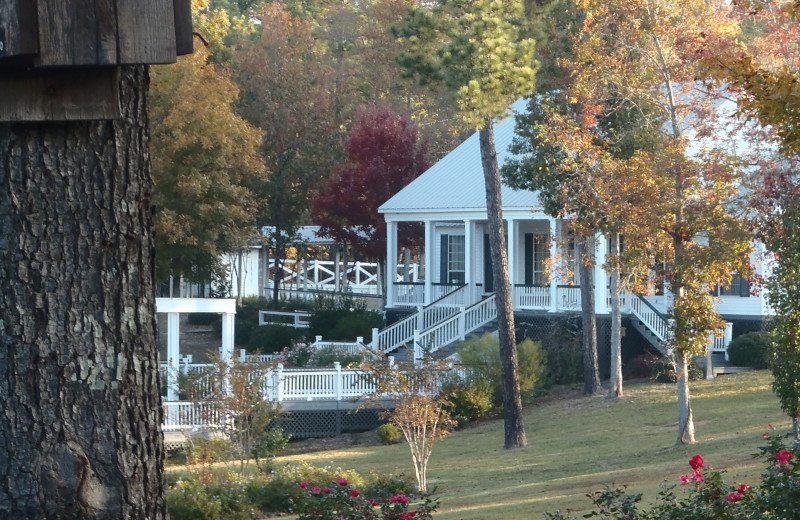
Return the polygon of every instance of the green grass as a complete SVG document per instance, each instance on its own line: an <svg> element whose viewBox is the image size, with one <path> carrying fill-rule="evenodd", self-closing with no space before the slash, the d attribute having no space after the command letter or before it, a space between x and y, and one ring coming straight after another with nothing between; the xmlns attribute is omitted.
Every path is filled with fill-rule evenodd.
<svg viewBox="0 0 800 520"><path fill-rule="evenodd" d="M771 375L765 370L692 383L691 392L697 444L689 446L674 447L677 434L677 409L674 385L643 383L626 386L624 397L616 400L594 397L549 398L526 409L525 418L528 448L507 451L503 449L503 425L501 420L489 421L453 434L436 445L428 468L429 487L436 486L442 504L436 520L481 519L538 519L546 511L591 509L586 493L608 485L629 487L631 491L644 493L645 498L654 496L663 482L677 483L679 476L690 472L687 460L699 453L715 469L725 469L730 482L753 484L762 471L762 462L751 457L758 449L769 422L785 432L790 425L771 390ZM407 445L400 444L314 453L278 458L278 464L306 461L318 464L329 463L366 474L370 471L413 474Z"/></svg>

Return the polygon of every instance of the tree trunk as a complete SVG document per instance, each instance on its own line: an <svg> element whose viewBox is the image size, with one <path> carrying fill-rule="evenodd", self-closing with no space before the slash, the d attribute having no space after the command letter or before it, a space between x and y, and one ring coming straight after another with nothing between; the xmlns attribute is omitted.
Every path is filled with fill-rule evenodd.
<svg viewBox="0 0 800 520"><path fill-rule="evenodd" d="M166 518L163 439L159 428L162 420L154 298L154 265L147 97L148 75L145 66L119 68L121 118L117 120L0 125L0 382L0 517L16 519L161 519Z"/></svg>
<svg viewBox="0 0 800 520"><path fill-rule="evenodd" d="M621 316L620 293L620 274L619 265L615 263L610 269L611 273L610 280L611 318L611 358L610 387L608 397L619 397L623 396L623 385L621 351ZM619 233L611 233L610 240L610 256L613 256L616 261L620 253L619 246Z"/></svg>
<svg viewBox="0 0 800 520"><path fill-rule="evenodd" d="M501 185L493 132L493 121L488 117L479 133L481 157L485 181L487 206L488 231L492 261L492 274L496 299L504 413L505 439L505 449L512 449L526 446L527 442L524 428L518 369L513 308L511 298L507 256L502 218Z"/></svg>
<svg viewBox="0 0 800 520"><path fill-rule="evenodd" d="M584 371L584 395L591 395L603 391L599 375L597 347L597 329L596 324L593 274L595 261L595 249L594 238L590 236L580 237L580 252L579 257L581 304L583 361Z"/></svg>
<svg viewBox="0 0 800 520"><path fill-rule="evenodd" d="M675 358L676 362L677 391L678 401L678 431L677 444L693 444L695 441L693 420L689 392L689 384L688 361L687 356L676 352Z"/></svg>

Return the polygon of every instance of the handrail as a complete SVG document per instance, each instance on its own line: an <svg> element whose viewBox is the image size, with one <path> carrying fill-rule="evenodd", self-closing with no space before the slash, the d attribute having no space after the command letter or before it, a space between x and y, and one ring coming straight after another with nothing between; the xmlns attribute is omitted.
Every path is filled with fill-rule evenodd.
<svg viewBox="0 0 800 520"><path fill-rule="evenodd" d="M668 316L659 310L650 302L641 295L636 294L637 298L641 300L641 301L661 318L667 321L669 320Z"/></svg>
<svg viewBox="0 0 800 520"><path fill-rule="evenodd" d="M660 312L648 302L640 295L636 295L639 297L631 299L630 307L634 315L661 341L665 342L669 341L671 334L671 326L670 321ZM643 305L646 309L641 309Z"/></svg>
<svg viewBox="0 0 800 520"><path fill-rule="evenodd" d="M434 301L423 309L421 330L426 330L460 312L460 306L466 306L466 290L467 285L463 284L454 290Z"/></svg>
<svg viewBox="0 0 800 520"><path fill-rule="evenodd" d="M497 317L496 304L496 297L493 293L491 296L474 304L448 319L419 334L418 339L420 346L432 353L456 341L464 339L465 335L473 331Z"/></svg>

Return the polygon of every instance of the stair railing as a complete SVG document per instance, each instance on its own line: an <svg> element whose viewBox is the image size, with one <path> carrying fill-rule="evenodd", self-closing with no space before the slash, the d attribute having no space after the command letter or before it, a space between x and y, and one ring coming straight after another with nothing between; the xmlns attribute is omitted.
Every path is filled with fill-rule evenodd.
<svg viewBox="0 0 800 520"><path fill-rule="evenodd" d="M410 344L415 338L415 330L425 330L458 314L468 300L468 285L463 285L441 297L425 307L420 307L417 312L373 334L373 342L369 345L372 349L388 353L405 344Z"/></svg>
<svg viewBox="0 0 800 520"><path fill-rule="evenodd" d="M476 303L467 308L461 307L459 313L440 323L422 332L415 332L415 344L419 347L415 349L415 356L419 356L420 348L432 353L455 342L464 340L466 335L491 321L497 317L496 298L493 293L491 296Z"/></svg>
<svg viewBox="0 0 800 520"><path fill-rule="evenodd" d="M629 299L629 307L633 315L643 323L653 334L656 338L665 343L670 340L672 327L671 321L662 313L656 309L653 305L640 295L637 295Z"/></svg>

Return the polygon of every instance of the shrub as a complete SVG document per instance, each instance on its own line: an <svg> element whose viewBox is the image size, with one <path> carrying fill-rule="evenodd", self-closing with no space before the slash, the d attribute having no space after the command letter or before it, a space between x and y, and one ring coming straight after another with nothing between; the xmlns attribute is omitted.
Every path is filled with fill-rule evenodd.
<svg viewBox="0 0 800 520"><path fill-rule="evenodd" d="M360 336L366 338L371 337L371 328L381 328L383 324L383 317L381 313L364 309L324 309L316 311L309 319L309 336L322 336L325 340L340 341L352 341Z"/></svg>
<svg viewBox="0 0 800 520"><path fill-rule="evenodd" d="M391 423L385 423L380 426L377 430L377 434L379 439L382 444L387 445L395 444L399 442L402 436L401 432Z"/></svg>
<svg viewBox="0 0 800 520"><path fill-rule="evenodd" d="M555 384L570 385L583 382L583 356L581 342L581 325L580 318L552 318L547 320L545 324L519 323L517 338L519 343L528 338L540 343L541 347L546 357L547 367L548 384Z"/></svg>
<svg viewBox="0 0 800 520"><path fill-rule="evenodd" d="M479 337L473 337L462 343L456 349L462 363L471 371L471 383L477 386L482 381L488 384L492 390L492 402L496 406L502 403L502 388L499 347L499 341L497 337L487 333ZM548 382L546 376L546 358L538 343L527 339L517 345L520 390L523 399L529 400L536 396L546 394Z"/></svg>
<svg viewBox="0 0 800 520"><path fill-rule="evenodd" d="M372 472L364 488L364 494L369 497L382 502L389 501L391 496L402 495L412 495L415 491L415 482L413 478L402 473L396 476L389 474L380 474Z"/></svg>
<svg viewBox="0 0 800 520"><path fill-rule="evenodd" d="M220 314L216 313L188 313L187 316L187 323L193 325L212 325L216 321L220 321L221 319Z"/></svg>
<svg viewBox="0 0 800 520"><path fill-rule="evenodd" d="M256 464L261 471L266 472L271 471L274 459L279 453L285 449L291 439L291 435L284 435L283 429L279 428L274 428L267 431L256 443L253 454Z"/></svg>
<svg viewBox="0 0 800 520"><path fill-rule="evenodd" d="M757 369L763 369L768 368L769 364L768 359L768 353L772 343L769 332L749 332L733 339L728 348L728 352L730 360L735 366L751 367Z"/></svg>
<svg viewBox="0 0 800 520"><path fill-rule="evenodd" d="M353 364L357 364L363 361L363 356L350 353L342 349L334 347L329 348L315 349L308 361L307 365L313 367L330 367L335 362L339 362L343 368Z"/></svg>
<svg viewBox="0 0 800 520"><path fill-rule="evenodd" d="M653 365L659 360L660 357L651 352L645 352L636 356L627 363L623 365L623 373L626 378L638 378L651 377Z"/></svg>
<svg viewBox="0 0 800 520"><path fill-rule="evenodd" d="M656 361L652 366L651 373L652 380L659 383L677 383L676 372L676 366L674 357L670 356L663 356ZM689 381L703 380L704 374L694 358L688 363Z"/></svg>
<svg viewBox="0 0 800 520"><path fill-rule="evenodd" d="M246 347L251 339L252 331L258 326L254 326L251 322L235 320L234 331L234 342L236 346Z"/></svg>
<svg viewBox="0 0 800 520"><path fill-rule="evenodd" d="M492 389L488 381L479 380L472 385L461 382L446 383L441 391L448 397L444 407L452 419L456 421L458 429L462 428L470 422L484 417L492 408Z"/></svg>
<svg viewBox="0 0 800 520"><path fill-rule="evenodd" d="M306 366L316 350L309 344L303 342L299 342L277 353L273 358L273 363L281 363L286 367L302 367Z"/></svg>
<svg viewBox="0 0 800 520"><path fill-rule="evenodd" d="M302 332L295 328L281 325L265 325L256 327L251 332L249 340L246 347L248 352L270 354L278 352L291 347L293 343L301 337Z"/></svg>

